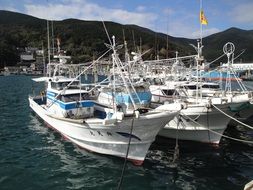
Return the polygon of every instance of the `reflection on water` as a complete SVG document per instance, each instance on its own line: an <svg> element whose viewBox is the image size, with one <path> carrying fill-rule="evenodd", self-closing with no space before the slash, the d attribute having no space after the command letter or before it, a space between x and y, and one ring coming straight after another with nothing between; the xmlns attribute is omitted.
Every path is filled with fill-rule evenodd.
<svg viewBox="0 0 253 190"><path fill-rule="evenodd" d="M102 156L97 154L91 153L87 151L81 149L71 143L67 141L58 134L51 129L46 128L46 125L42 122L36 116L32 116L31 122L29 126L31 130L32 130L37 134L43 135L41 140L45 143L45 147L38 147L34 148L34 150L46 152L46 154L57 156L60 163L59 167L55 172L63 173L66 177L66 182L68 182L68 188L71 189L90 188L99 186L103 187L108 184L110 185L113 183L112 189L117 183L117 178L121 170L118 164L121 160L114 162L115 158Z"/></svg>

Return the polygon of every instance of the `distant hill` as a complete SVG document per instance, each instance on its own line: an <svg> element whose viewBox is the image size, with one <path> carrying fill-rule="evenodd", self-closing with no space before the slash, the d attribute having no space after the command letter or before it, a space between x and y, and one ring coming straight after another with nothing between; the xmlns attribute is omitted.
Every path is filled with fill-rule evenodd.
<svg viewBox="0 0 253 190"><path fill-rule="evenodd" d="M0 10L0 68L6 65L15 65L19 60L20 49L30 46L31 47L37 47L42 48L42 42L45 49L47 46L47 21L23 14L9 11ZM109 43L105 32L102 23L98 21L84 21L76 19L68 19L60 21L54 21L54 38L59 37L61 40L61 48L67 50L68 54L72 56L75 63L89 61L98 57L106 50L104 43ZM116 37L116 41L119 45L123 43L123 29L125 34L125 38L128 44L129 52L136 51L140 48L140 42L142 51L152 49L143 57L146 59L155 59L159 54L159 58L174 57L175 55L175 51L179 51L179 55L189 55L195 53L193 48L188 43L192 43L196 44L196 40L168 36L169 45L168 52L166 43L167 35L160 33L156 33L152 30L134 25L124 25L113 22L105 22L108 32L110 36L115 35ZM247 49L241 58L245 61L253 61L253 55L253 31L246 31L234 28L230 29L220 33L214 34L203 39L204 45L204 54L207 60L212 60L222 54L222 48L225 43L230 41L235 43L237 52L241 49ZM123 48L119 53L122 55L124 51Z"/></svg>
<svg viewBox="0 0 253 190"><path fill-rule="evenodd" d="M0 57L0 67L7 65L14 65L19 61L18 52L19 50L28 46L33 47L42 47L42 42L45 49L47 46L47 21L23 14L7 11L0 11L0 50L1 48ZM109 43L108 39L103 26L102 22L94 21L84 21L76 19L65 19L67 20L53 22L54 28L54 38L59 37L61 40L61 48L67 50L68 54L72 56L74 62L82 62L89 61L96 58L106 50L104 43ZM105 22L108 32L110 36L115 35L118 44L123 44L123 29L125 34L125 38L128 43L128 47L129 51L136 51L141 41L143 51L151 48L148 54L144 56L147 59L154 59L159 52L160 58L164 58L167 56L166 45L166 36L158 34L148 29L133 25L123 25L112 22ZM193 50L191 47L185 47L174 40L173 42L173 37L170 37L169 44L169 48L168 57L175 57L175 51L179 51L181 55L187 55L192 54Z"/></svg>
<svg viewBox="0 0 253 190"><path fill-rule="evenodd" d="M234 43L235 47L235 56L239 54L241 51L245 49L245 53L242 54L236 61L241 61L245 62L249 61L253 62L253 30L244 30L236 28L231 28L222 32L211 35L205 38L204 38L203 42L205 47L204 46L205 56L210 59L214 59L223 53L223 47L227 42L231 42Z"/></svg>

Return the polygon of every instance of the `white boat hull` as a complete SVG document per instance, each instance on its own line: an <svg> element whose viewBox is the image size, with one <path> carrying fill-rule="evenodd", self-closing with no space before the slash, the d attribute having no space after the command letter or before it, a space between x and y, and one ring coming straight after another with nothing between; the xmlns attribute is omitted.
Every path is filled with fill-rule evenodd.
<svg viewBox="0 0 253 190"><path fill-rule="evenodd" d="M180 111L180 121L178 124L178 118L176 117L167 124L159 133L159 135L164 137L171 138L177 138L180 140L187 140L200 142L205 143L217 144L219 143L224 131L225 131L230 120L229 118L214 108L209 108L201 106L196 106L192 107L189 107ZM228 109L229 104L223 104L218 106L220 109L231 116L235 114Z"/></svg>
<svg viewBox="0 0 253 190"><path fill-rule="evenodd" d="M127 159L133 161L133 163L137 165L141 165L144 160L148 150L151 144L162 127L163 128L176 114L176 112L168 112L148 114L141 115L139 118L134 118L132 135L131 135L132 118L124 118L121 122L111 123L104 124L102 119L98 119L94 118L86 119L84 123L76 123L61 119L50 116L45 108L37 103L31 98L29 98L30 106L36 114L40 117L53 128L63 135L65 137L74 143L83 148L98 153L116 156L125 158L126 156L129 139L130 135L131 137L130 147Z"/></svg>

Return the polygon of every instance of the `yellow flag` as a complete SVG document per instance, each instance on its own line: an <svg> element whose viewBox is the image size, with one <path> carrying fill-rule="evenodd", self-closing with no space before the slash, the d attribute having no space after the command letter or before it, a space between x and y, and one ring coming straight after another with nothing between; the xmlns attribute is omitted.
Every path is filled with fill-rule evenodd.
<svg viewBox="0 0 253 190"><path fill-rule="evenodd" d="M203 10L201 10L200 13L200 23L203 25L207 25L208 23L208 22L204 14Z"/></svg>

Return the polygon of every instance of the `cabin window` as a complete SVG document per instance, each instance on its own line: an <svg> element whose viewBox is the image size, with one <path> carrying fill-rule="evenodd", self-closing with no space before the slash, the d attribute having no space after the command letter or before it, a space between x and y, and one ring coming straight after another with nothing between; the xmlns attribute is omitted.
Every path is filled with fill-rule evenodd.
<svg viewBox="0 0 253 190"><path fill-rule="evenodd" d="M57 83L53 82L51 84L51 88L59 90L62 90L63 89L61 83Z"/></svg>
<svg viewBox="0 0 253 190"><path fill-rule="evenodd" d="M215 89L219 89L220 88L219 85L210 85L210 88Z"/></svg>
<svg viewBox="0 0 253 190"><path fill-rule="evenodd" d="M156 78L155 77L153 81L155 85L162 85L162 81L160 79Z"/></svg>
<svg viewBox="0 0 253 190"><path fill-rule="evenodd" d="M56 83L51 82L53 83L51 83L51 88L56 89Z"/></svg>
<svg viewBox="0 0 253 190"><path fill-rule="evenodd" d="M197 88L197 86L195 85L189 85L185 86L186 88L192 90L196 90Z"/></svg>
<svg viewBox="0 0 253 190"><path fill-rule="evenodd" d="M62 100L62 95L59 95L55 98L58 100Z"/></svg>
<svg viewBox="0 0 253 190"><path fill-rule="evenodd" d="M51 86L53 89L61 90L67 86L70 82L56 82L58 83L53 82L52 81ZM78 88L79 81L78 83L78 81L74 81L69 88L74 89Z"/></svg>
<svg viewBox="0 0 253 190"><path fill-rule="evenodd" d="M139 87L135 87L136 92L146 92L146 90L144 86L137 86Z"/></svg>
<svg viewBox="0 0 253 190"><path fill-rule="evenodd" d="M172 90L162 90L163 94L167 96L179 95L178 94L178 92L174 90L170 89Z"/></svg>
<svg viewBox="0 0 253 190"><path fill-rule="evenodd" d="M211 85L205 84L207 85L203 85L202 88L206 88L215 89L219 89L219 85Z"/></svg>
<svg viewBox="0 0 253 190"><path fill-rule="evenodd" d="M73 89L77 89L80 88L79 83L79 81L74 81L70 86L69 88ZM68 82L66 86L69 84Z"/></svg>
<svg viewBox="0 0 253 190"><path fill-rule="evenodd" d="M80 94L71 94L67 95L62 95L61 97L61 101L66 102L73 102L80 101ZM81 100L89 100L90 98L89 99L89 94L87 93L82 93L81 96Z"/></svg>

